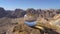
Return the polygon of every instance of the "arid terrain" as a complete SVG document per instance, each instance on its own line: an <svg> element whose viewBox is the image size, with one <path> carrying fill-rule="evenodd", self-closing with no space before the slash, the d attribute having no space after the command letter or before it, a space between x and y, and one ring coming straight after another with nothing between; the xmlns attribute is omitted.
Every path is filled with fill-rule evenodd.
<svg viewBox="0 0 60 34"><path fill-rule="evenodd" d="M28 8L27 10L19 9L15 9L14 11L12 10L5 10L4 8L0 7L0 34L60 34L60 33L53 30L54 29L44 28L47 29L43 32L42 30L32 27L30 27L25 24L24 23L24 15L27 14L32 14L32 15L36 14L37 18L38 16L37 21L41 20L40 21L42 22L43 22L43 23L48 21L52 19L53 19L54 16L60 14L60 9L51 9L47 10L49 9L41 10L43 9L38 9L36 10L32 8ZM15 28L19 29L17 30L15 30ZM45 21L45 20L46 20L47 21ZM16 27L16 26L17 26L18 27ZM18 33L18 31L19 31L19 32Z"/></svg>

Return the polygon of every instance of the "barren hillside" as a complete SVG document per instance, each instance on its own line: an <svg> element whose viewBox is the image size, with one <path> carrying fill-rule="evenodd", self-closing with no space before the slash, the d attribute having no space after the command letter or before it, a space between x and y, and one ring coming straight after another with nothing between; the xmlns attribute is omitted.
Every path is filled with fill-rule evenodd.
<svg viewBox="0 0 60 34"><path fill-rule="evenodd" d="M30 27L25 24L24 23L24 15L27 14L32 14L36 16L37 18L38 16L37 20L41 20L40 21L45 23L46 22L50 20L51 18L52 20L54 16L60 14L60 9L55 10L55 9L46 10L38 9L36 10L32 8L26 10L18 9L13 10L15 11L9 10L5 10L4 8L0 7L0 34L5 34L7 31L7 34L8 34L9 31L9 33L10 34L15 34L18 33L19 34L18 32L19 30L15 31L15 33L14 32L12 33L13 30L15 29L13 28L17 26L18 28L17 29L21 28L20 29L20 33L21 34L60 34L51 29L47 28L45 33L44 31L43 33L43 31L33 27ZM10 32L11 29L12 31ZM44 18L44 19L43 20L43 18ZM22 30L21 31L21 29L22 29Z"/></svg>

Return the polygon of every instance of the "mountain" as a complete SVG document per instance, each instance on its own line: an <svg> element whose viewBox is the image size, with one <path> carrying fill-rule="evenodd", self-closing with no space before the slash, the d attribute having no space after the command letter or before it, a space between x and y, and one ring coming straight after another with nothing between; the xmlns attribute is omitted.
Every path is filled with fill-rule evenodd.
<svg viewBox="0 0 60 34"><path fill-rule="evenodd" d="M60 9L50 9L48 10L47 8L46 10L42 10L42 9L33 9L33 8L28 8L27 10L23 10L23 9L16 9L12 11L12 10L6 10L4 8L0 7L0 34L2 34L2 33L6 33L7 30L10 29L13 26L19 23L18 22L20 22L21 25L21 22L23 22L24 19L23 18L24 18L24 16L26 14L34 16L35 15L35 17L39 17L38 19L40 19L40 18L45 18L48 21L48 19L50 19L53 18L56 14L60 14ZM33 28L30 28L30 27L24 26L24 27L26 27L24 30L25 33L25 29L27 29L26 31L28 31L28 33L34 33L35 34L35 33L40 33L41 31L39 31L38 29L37 30ZM20 21L21 19L22 21ZM22 24L21 26L23 26ZM43 19L42 19L43 22ZM23 19L23 20L22 19ZM31 32L32 31L32 32ZM35 32L35 33L34 33Z"/></svg>

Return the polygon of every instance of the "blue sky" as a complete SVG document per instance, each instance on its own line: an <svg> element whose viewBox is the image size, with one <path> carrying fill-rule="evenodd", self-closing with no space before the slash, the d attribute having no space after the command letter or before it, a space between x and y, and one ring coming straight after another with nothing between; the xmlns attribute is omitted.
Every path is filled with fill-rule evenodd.
<svg viewBox="0 0 60 34"><path fill-rule="evenodd" d="M33 8L37 9L41 8L42 9L51 9L49 8L55 9L59 9L60 7L60 0L0 0L0 7L2 7L6 9L7 10L13 10L17 8L25 9L29 8Z"/></svg>

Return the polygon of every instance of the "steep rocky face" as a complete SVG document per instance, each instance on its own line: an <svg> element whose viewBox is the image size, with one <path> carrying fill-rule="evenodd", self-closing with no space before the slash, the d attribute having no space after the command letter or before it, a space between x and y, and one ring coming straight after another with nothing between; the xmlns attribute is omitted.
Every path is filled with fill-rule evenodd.
<svg viewBox="0 0 60 34"><path fill-rule="evenodd" d="M51 19L53 16L57 14L57 11L56 11L52 9L48 10L44 10L38 9L40 10L37 10L39 14L39 17L48 18L46 19Z"/></svg>
<svg viewBox="0 0 60 34"><path fill-rule="evenodd" d="M24 16L26 12L24 10L20 9L15 9L15 11L13 15L13 16L17 18L22 17Z"/></svg>
<svg viewBox="0 0 60 34"><path fill-rule="evenodd" d="M7 10L3 9L5 8L0 7L0 18L5 17L7 17L11 15L13 11Z"/></svg>
<svg viewBox="0 0 60 34"><path fill-rule="evenodd" d="M0 18L5 16L6 15L5 12L4 8L0 7Z"/></svg>
<svg viewBox="0 0 60 34"><path fill-rule="evenodd" d="M27 12L21 9L15 9L15 11L8 10L4 10L4 8L0 7L0 18L5 17L16 18L23 17L26 13Z"/></svg>
<svg viewBox="0 0 60 34"><path fill-rule="evenodd" d="M15 11L7 10L5 11L6 15L5 17L10 17L11 18L14 12Z"/></svg>
<svg viewBox="0 0 60 34"><path fill-rule="evenodd" d="M59 14L60 14L60 9L56 10L56 13Z"/></svg>

